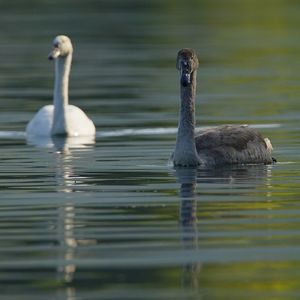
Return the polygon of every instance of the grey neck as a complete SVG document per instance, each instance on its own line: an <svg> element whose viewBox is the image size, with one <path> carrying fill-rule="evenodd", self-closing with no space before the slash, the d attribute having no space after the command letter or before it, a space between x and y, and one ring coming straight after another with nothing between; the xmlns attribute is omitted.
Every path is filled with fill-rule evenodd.
<svg viewBox="0 0 300 300"><path fill-rule="evenodd" d="M196 70L191 75L191 83L187 86L181 86L181 100L179 120L179 124L174 155L174 163L180 165L194 165L198 164L198 157L195 144L195 105L196 83Z"/></svg>
<svg viewBox="0 0 300 300"><path fill-rule="evenodd" d="M52 130L52 134L59 135L68 135L68 126L66 110L69 100L68 96L69 82L70 68L71 70L72 53L71 53L65 57L58 57L55 62L55 75L54 98L54 117Z"/></svg>

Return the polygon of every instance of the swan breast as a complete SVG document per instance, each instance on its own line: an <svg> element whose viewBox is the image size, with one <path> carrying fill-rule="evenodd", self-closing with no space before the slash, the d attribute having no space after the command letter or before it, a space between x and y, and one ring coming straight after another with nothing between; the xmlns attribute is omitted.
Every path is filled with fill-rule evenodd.
<svg viewBox="0 0 300 300"><path fill-rule="evenodd" d="M95 127L93 123L87 116L79 107L72 105L67 105L65 109L66 109L66 115L68 127L68 136L72 137L80 136L84 136L95 135L96 131ZM26 128L26 134L29 136L51 136L54 124L53 122L54 118L54 105L46 105L39 110L28 124ZM61 122L56 122L59 124Z"/></svg>

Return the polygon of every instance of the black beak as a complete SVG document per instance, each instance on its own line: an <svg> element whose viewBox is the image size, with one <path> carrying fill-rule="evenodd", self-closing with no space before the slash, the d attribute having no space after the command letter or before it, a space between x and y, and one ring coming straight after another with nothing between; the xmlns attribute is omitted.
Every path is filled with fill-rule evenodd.
<svg viewBox="0 0 300 300"><path fill-rule="evenodd" d="M54 47L50 53L49 52L48 58L49 60L53 60L57 58L60 54L60 51L58 47Z"/></svg>
<svg viewBox="0 0 300 300"><path fill-rule="evenodd" d="M182 70L181 73L180 79L181 85L185 87L188 86L191 82L191 76L190 72L189 72Z"/></svg>
<svg viewBox="0 0 300 300"><path fill-rule="evenodd" d="M186 61L182 61L181 63L180 74L180 81L181 85L185 87L191 84L191 73L189 65Z"/></svg>

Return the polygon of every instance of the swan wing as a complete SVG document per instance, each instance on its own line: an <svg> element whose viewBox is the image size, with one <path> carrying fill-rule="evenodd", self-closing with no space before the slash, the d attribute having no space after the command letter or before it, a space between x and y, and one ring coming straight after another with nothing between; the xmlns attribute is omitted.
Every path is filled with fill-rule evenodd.
<svg viewBox="0 0 300 300"><path fill-rule="evenodd" d="M243 164L250 163L272 163L271 151L272 147L270 141L267 142L258 131L245 125L226 125L208 129L200 133L195 139L197 151L201 159L215 165L222 164L234 164L239 163Z"/></svg>
<svg viewBox="0 0 300 300"><path fill-rule="evenodd" d="M26 133L29 137L29 135L42 136L49 136L51 133L52 126L53 122L54 106L52 105L47 105L43 107L38 111L27 125L26 128Z"/></svg>
<svg viewBox="0 0 300 300"><path fill-rule="evenodd" d="M68 105L67 108L67 112L66 114L68 121L69 136L86 136L95 135L96 130L94 124L91 119L89 119L87 115L79 107L72 105Z"/></svg>

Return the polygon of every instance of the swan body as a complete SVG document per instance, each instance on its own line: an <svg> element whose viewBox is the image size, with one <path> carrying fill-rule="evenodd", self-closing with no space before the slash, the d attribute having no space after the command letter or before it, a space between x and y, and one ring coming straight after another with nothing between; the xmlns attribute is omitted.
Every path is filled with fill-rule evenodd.
<svg viewBox="0 0 300 300"><path fill-rule="evenodd" d="M245 125L225 125L207 129L196 135L195 132L195 105L196 83L196 77L198 65L198 60L195 52L191 49L183 49L178 52L177 61L177 68L180 73L180 80L181 98L179 122L178 131L176 141L175 150L171 157L174 166L187 166L194 167L199 165L209 167L237 164L271 164L274 160L271 154L273 149L269 138L263 138L261 134L256 130Z"/></svg>
<svg viewBox="0 0 300 300"><path fill-rule="evenodd" d="M53 105L46 105L40 109L26 127L26 134L29 136L53 136L58 135L75 137L76 136L86 136L95 135L96 130L93 123L81 109L73 105L69 105L68 92L69 75L71 67L73 48L71 41L67 36L60 35L55 38L53 42L53 49L49 55L49 60L55 60L55 81Z"/></svg>

